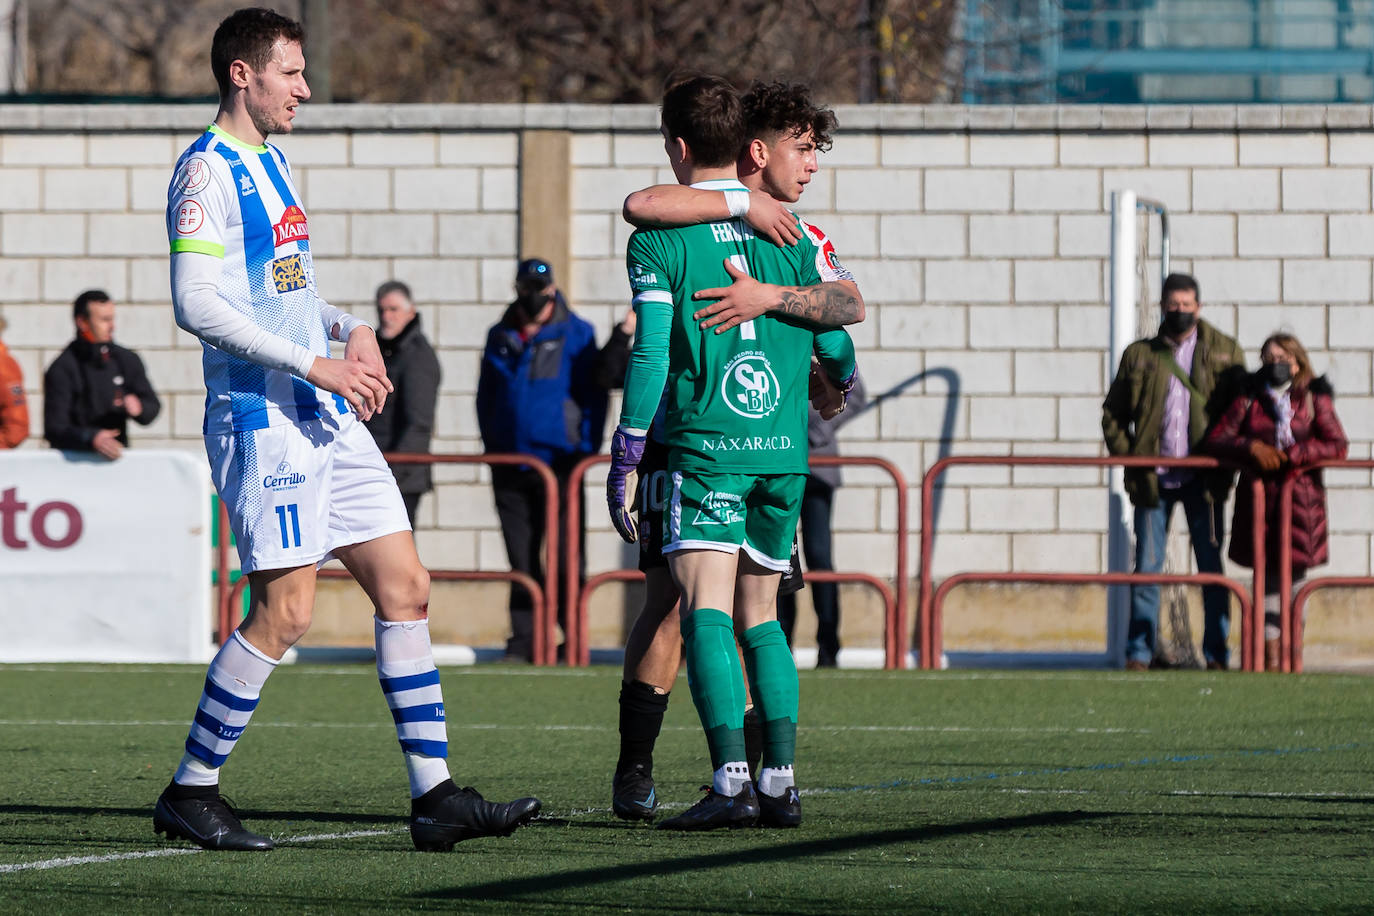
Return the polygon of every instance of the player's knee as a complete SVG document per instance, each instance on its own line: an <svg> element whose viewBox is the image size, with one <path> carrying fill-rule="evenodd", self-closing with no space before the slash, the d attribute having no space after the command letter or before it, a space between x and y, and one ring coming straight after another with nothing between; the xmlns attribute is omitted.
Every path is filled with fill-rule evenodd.
<svg viewBox="0 0 1374 916"><path fill-rule="evenodd" d="M397 573L391 577L381 590L378 613L383 619L396 620L417 619L427 615L430 585L430 576L426 569L417 563L412 569Z"/></svg>
<svg viewBox="0 0 1374 916"><path fill-rule="evenodd" d="M292 645L305 635L311 623L312 617L313 603L311 599L298 596L289 596L272 602L268 609L268 617L275 635L284 645Z"/></svg>

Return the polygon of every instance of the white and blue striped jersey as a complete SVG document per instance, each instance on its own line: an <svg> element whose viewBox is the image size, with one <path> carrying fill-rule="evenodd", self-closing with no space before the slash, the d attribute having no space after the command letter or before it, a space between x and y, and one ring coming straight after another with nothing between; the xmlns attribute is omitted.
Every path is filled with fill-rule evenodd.
<svg viewBox="0 0 1374 916"><path fill-rule="evenodd" d="M308 223L283 153L273 145L248 146L212 124L180 157L169 190L166 221L171 253L190 252L218 257L224 261L217 289L222 304L245 316L265 331L299 345L318 356L329 357L329 329L324 326L310 251ZM346 412L346 401L288 372L251 362L202 341L204 374L207 391L204 433L217 435L308 422Z"/></svg>

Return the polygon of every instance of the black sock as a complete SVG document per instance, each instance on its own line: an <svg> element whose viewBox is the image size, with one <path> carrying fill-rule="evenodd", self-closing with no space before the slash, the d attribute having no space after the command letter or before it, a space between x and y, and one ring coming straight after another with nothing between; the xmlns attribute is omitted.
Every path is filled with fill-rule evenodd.
<svg viewBox="0 0 1374 916"><path fill-rule="evenodd" d="M174 781L169 784L167 792L170 797L179 800L195 798L202 799L213 799L218 797L219 793L218 785L208 786L192 786L179 784Z"/></svg>
<svg viewBox="0 0 1374 916"><path fill-rule="evenodd" d="M743 729L746 753L746 757L751 773L757 776L762 755L764 741L762 724L758 714L757 706L752 706L744 713Z"/></svg>
<svg viewBox="0 0 1374 916"><path fill-rule="evenodd" d="M654 687L639 681L622 683L619 699L620 715L619 719L620 751L616 772L624 772L638 765L642 766L646 774L651 775L654 746L661 729L669 698L669 693L658 693Z"/></svg>

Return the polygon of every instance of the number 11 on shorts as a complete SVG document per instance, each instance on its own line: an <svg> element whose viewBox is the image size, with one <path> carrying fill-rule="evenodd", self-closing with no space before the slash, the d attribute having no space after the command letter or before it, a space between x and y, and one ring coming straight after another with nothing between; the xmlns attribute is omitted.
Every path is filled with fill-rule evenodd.
<svg viewBox="0 0 1374 916"><path fill-rule="evenodd" d="M288 549L301 546L301 536L297 508L298 504L294 503L275 507L275 511L278 517L281 537L281 545L283 549ZM288 530L287 514L290 518L290 530ZM294 544L290 543L294 539Z"/></svg>

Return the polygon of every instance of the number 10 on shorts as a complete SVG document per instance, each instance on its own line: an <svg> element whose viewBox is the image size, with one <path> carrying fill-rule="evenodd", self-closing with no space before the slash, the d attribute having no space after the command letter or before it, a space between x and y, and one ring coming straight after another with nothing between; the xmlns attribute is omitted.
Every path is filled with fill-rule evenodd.
<svg viewBox="0 0 1374 916"><path fill-rule="evenodd" d="M294 503L275 507L279 523L281 538L281 545L283 549L288 549L301 546L301 535L297 508L298 504ZM290 528L288 531L288 513L290 518Z"/></svg>

